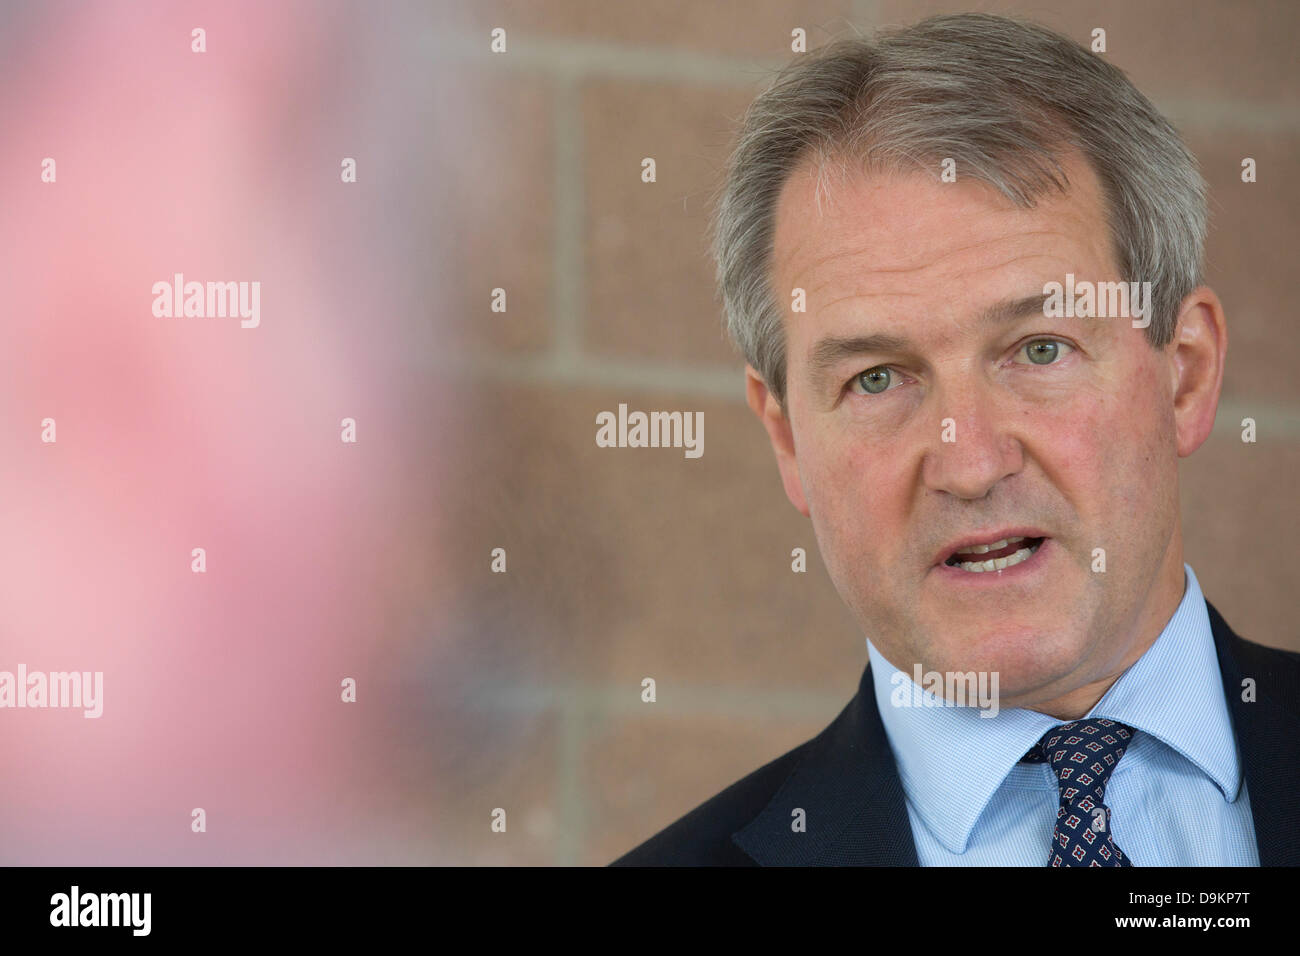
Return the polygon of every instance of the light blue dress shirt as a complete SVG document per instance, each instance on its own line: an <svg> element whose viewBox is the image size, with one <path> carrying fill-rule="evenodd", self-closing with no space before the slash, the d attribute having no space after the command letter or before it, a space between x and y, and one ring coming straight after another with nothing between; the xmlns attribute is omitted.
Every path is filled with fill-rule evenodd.
<svg viewBox="0 0 1300 956"><path fill-rule="evenodd" d="M1087 716L1110 717L1139 731L1114 770L1105 791L1113 839L1136 866L1258 866L1258 854L1248 796L1226 702L1208 612L1194 572L1185 564L1185 592L1177 609L1155 643L1117 679ZM1046 866L1059 803L1057 780L1048 765L1018 762L1045 732L1063 721L1028 709L1005 709L988 719L975 707L891 705L891 695L911 701L917 695L939 700L890 665L867 640L876 701L898 767L920 865Z"/></svg>

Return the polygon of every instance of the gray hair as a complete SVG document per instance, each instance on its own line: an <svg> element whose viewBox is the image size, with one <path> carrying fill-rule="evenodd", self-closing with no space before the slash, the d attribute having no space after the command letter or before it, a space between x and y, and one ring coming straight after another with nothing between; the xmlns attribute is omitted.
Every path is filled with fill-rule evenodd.
<svg viewBox="0 0 1300 956"><path fill-rule="evenodd" d="M1159 348L1172 340L1179 304L1201 282L1207 214L1205 188L1194 159L1173 127L1116 67L1072 40L1036 24L989 14L944 15L874 37L844 37L799 57L783 69L747 110L710 228L729 334L784 408L786 396L785 308L769 286L776 203L790 173L808 158L817 162L819 193L828 165L844 171L848 158L866 169L937 169L940 159L954 157L964 176L989 184L1024 209L1052 187L1064 192L1069 186L1061 165L1065 153L1080 149L1101 183L1122 280L1151 282L1149 344Z"/></svg>

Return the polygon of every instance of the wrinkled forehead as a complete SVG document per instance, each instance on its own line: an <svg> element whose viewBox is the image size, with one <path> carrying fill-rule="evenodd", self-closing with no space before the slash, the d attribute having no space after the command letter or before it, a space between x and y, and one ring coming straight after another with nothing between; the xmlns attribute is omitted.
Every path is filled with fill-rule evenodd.
<svg viewBox="0 0 1300 956"><path fill-rule="evenodd" d="M1053 189L1040 195L1032 207L1024 208L987 183L962 176L960 163L947 167L952 178L943 176L945 167L868 171L806 158L785 181L776 206L772 250L772 280L778 300L790 296L792 287L801 287L810 298L843 290L846 284L918 292L950 278L960 280L1013 257L1041 255L1109 271L1117 266L1104 194L1097 177L1083 156L1076 153L1063 158L1062 166L1068 185L1064 193ZM1055 266L1045 261L1041 266L1050 272Z"/></svg>

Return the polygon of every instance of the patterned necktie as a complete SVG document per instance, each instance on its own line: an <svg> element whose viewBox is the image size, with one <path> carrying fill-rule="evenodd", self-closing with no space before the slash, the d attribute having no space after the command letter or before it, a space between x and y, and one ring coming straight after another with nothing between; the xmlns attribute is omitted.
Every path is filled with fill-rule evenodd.
<svg viewBox="0 0 1300 956"><path fill-rule="evenodd" d="M1114 842L1110 826L1111 810L1104 803L1105 788L1111 774L1131 742L1134 729L1105 718L1090 718L1062 724L1047 732L1022 760L1028 762L1047 762L1057 776L1060 801L1047 866L1132 867L1132 862Z"/></svg>

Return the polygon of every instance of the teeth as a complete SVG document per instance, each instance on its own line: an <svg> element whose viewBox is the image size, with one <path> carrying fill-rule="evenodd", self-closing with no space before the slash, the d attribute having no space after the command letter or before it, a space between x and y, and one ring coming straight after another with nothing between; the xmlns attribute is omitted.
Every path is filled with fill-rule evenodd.
<svg viewBox="0 0 1300 956"><path fill-rule="evenodd" d="M981 554L993 550L998 550L1014 543L1025 540L1025 537L1012 537L987 545L978 545L956 551L957 554Z"/></svg>
<svg viewBox="0 0 1300 956"><path fill-rule="evenodd" d="M1008 557L988 560L980 562L959 562L955 566L965 571L977 573L982 573L988 571L999 571L1022 562L1034 553L1035 548L1027 547L1018 550Z"/></svg>

